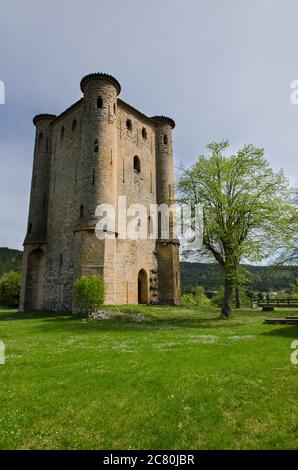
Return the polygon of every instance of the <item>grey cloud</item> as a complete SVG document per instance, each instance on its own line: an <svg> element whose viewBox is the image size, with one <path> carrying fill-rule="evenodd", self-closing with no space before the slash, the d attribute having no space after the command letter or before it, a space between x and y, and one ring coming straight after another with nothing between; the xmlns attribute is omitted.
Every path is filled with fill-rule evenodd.
<svg viewBox="0 0 298 470"><path fill-rule="evenodd" d="M149 115L162 113L173 117L177 124L175 131L175 153L177 166L181 161L190 165L209 141L228 137L233 149L245 143L252 143L265 148L266 155L275 169L283 167L294 184L298 183L296 175L296 160L298 153L298 107L290 103L290 83L298 77L297 47L298 33L296 22L298 5L295 1L247 0L153 0L147 3L136 0L115 0L111 2L100 0L54 0L47 2L32 0L2 0L0 6L0 79L6 83L6 104L0 107L0 221L0 246L21 247L26 228L34 133L31 117L38 112L58 113L80 97L79 82L84 74L96 71L103 71L115 75L122 84L122 98Z"/></svg>

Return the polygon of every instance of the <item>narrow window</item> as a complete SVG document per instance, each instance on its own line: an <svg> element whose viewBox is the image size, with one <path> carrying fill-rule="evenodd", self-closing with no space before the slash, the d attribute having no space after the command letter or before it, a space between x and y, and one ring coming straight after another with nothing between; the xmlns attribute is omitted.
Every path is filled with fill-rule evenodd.
<svg viewBox="0 0 298 470"><path fill-rule="evenodd" d="M116 113L116 105L114 102L113 109L115 115Z"/></svg>
<svg viewBox="0 0 298 470"><path fill-rule="evenodd" d="M77 120L75 118L72 123L72 131L75 131L76 129L77 124Z"/></svg>
<svg viewBox="0 0 298 470"><path fill-rule="evenodd" d="M98 109L102 108L103 106L103 102L101 97L98 97L97 100L96 104Z"/></svg>
<svg viewBox="0 0 298 470"><path fill-rule="evenodd" d="M95 170L93 167L92 180L92 185L96 184L95 183Z"/></svg>
<svg viewBox="0 0 298 470"><path fill-rule="evenodd" d="M61 129L61 138L63 139L65 131L64 126L62 126Z"/></svg>
<svg viewBox="0 0 298 470"><path fill-rule="evenodd" d="M98 153L99 150L99 146L97 138L94 142L94 152L97 153Z"/></svg>
<svg viewBox="0 0 298 470"><path fill-rule="evenodd" d="M32 224L33 223L29 222L28 227L28 234L31 234L32 230Z"/></svg>
<svg viewBox="0 0 298 470"><path fill-rule="evenodd" d="M123 173L122 178L124 184L125 181L125 167L124 158L123 161Z"/></svg>
<svg viewBox="0 0 298 470"><path fill-rule="evenodd" d="M61 252L59 260L59 266L62 267L63 263L63 255Z"/></svg>
<svg viewBox="0 0 298 470"><path fill-rule="evenodd" d="M167 145L168 143L168 139L167 135L164 135L163 139L164 145Z"/></svg>
<svg viewBox="0 0 298 470"><path fill-rule="evenodd" d="M39 135L38 141L40 145L41 144L43 139L43 135L42 131Z"/></svg>
<svg viewBox="0 0 298 470"><path fill-rule="evenodd" d="M84 206L82 203L80 206L80 218L83 218L84 216Z"/></svg>
<svg viewBox="0 0 298 470"><path fill-rule="evenodd" d="M146 128L142 128L142 137L145 139L147 139L147 132Z"/></svg>
<svg viewBox="0 0 298 470"><path fill-rule="evenodd" d="M141 172L141 168L140 159L137 155L135 156L134 157L133 164L133 168L135 172L139 174Z"/></svg>
<svg viewBox="0 0 298 470"><path fill-rule="evenodd" d="M161 239L161 230L162 226L161 228L162 222L161 213L162 212L158 211L158 238Z"/></svg>
<svg viewBox="0 0 298 470"><path fill-rule="evenodd" d="M173 235L174 221L174 220L172 211L170 211L169 215L168 224L169 233L170 239Z"/></svg>
<svg viewBox="0 0 298 470"><path fill-rule="evenodd" d="M129 119L127 119L126 124L127 129L131 131L132 129L132 121Z"/></svg>
<svg viewBox="0 0 298 470"><path fill-rule="evenodd" d="M153 188L152 175L152 171L150 171L150 192L152 193L153 192Z"/></svg>
<svg viewBox="0 0 298 470"><path fill-rule="evenodd" d="M151 236L152 230L152 224L151 217L149 214L148 219L148 238L152 237Z"/></svg>

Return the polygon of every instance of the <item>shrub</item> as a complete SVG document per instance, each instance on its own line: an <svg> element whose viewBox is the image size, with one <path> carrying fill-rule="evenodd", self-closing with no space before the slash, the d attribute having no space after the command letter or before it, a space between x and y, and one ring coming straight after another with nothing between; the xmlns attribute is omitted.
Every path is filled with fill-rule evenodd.
<svg viewBox="0 0 298 470"><path fill-rule="evenodd" d="M87 315L93 314L104 301L104 281L102 276L98 275L92 275L90 276L82 276L75 280L74 284L75 296L78 304L83 313Z"/></svg>
<svg viewBox="0 0 298 470"><path fill-rule="evenodd" d="M12 271L11 272L4 274L0 280L0 305L13 308L18 306L20 293L21 273Z"/></svg>
<svg viewBox="0 0 298 470"><path fill-rule="evenodd" d="M193 294L189 293L183 293L181 297L181 304L183 305L187 305L187 306L191 305L195 305L194 297Z"/></svg>
<svg viewBox="0 0 298 470"><path fill-rule="evenodd" d="M210 301L206 295L205 292L204 288L202 286L197 286L195 289L194 294L195 304L198 306L210 305Z"/></svg>
<svg viewBox="0 0 298 470"><path fill-rule="evenodd" d="M211 305L215 307L221 307L221 306L223 302L224 291L223 287L220 287L220 288L216 294L211 298Z"/></svg>
<svg viewBox="0 0 298 470"><path fill-rule="evenodd" d="M184 293L181 298L181 301L183 305L188 305L201 306L210 304L210 301L205 294L204 288L201 286L197 286L189 293Z"/></svg>

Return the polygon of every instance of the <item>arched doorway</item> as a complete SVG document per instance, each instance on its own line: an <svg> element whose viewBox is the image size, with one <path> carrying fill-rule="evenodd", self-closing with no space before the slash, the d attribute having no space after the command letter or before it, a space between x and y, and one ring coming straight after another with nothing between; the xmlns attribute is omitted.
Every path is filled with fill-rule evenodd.
<svg viewBox="0 0 298 470"><path fill-rule="evenodd" d="M147 304L148 302L148 277L146 271L143 269L141 269L138 274L138 303L141 304Z"/></svg>
<svg viewBox="0 0 298 470"><path fill-rule="evenodd" d="M42 289L43 285L44 263L44 252L40 249L36 249L29 253L28 257L27 268L26 282L25 295L24 308L27 310L36 310L42 308Z"/></svg>

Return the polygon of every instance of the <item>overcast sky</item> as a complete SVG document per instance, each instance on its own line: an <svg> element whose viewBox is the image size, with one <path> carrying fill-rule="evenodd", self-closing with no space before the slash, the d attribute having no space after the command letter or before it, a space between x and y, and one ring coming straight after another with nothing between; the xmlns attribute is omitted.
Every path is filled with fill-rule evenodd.
<svg viewBox="0 0 298 470"><path fill-rule="evenodd" d="M232 150L247 142L264 147L266 156L275 169L282 167L295 185L298 181L296 170L298 154L298 106L290 103L291 82L298 79L298 0L129 0L0 0L0 78L6 85L6 103L0 107L0 247L21 248L26 228L32 165L34 130L31 117L40 112L59 113L80 97L79 81L86 74L99 71L113 74L122 84L121 98L149 115L164 114L176 120L175 139L175 164L182 162L191 164L210 141L229 138Z"/></svg>

